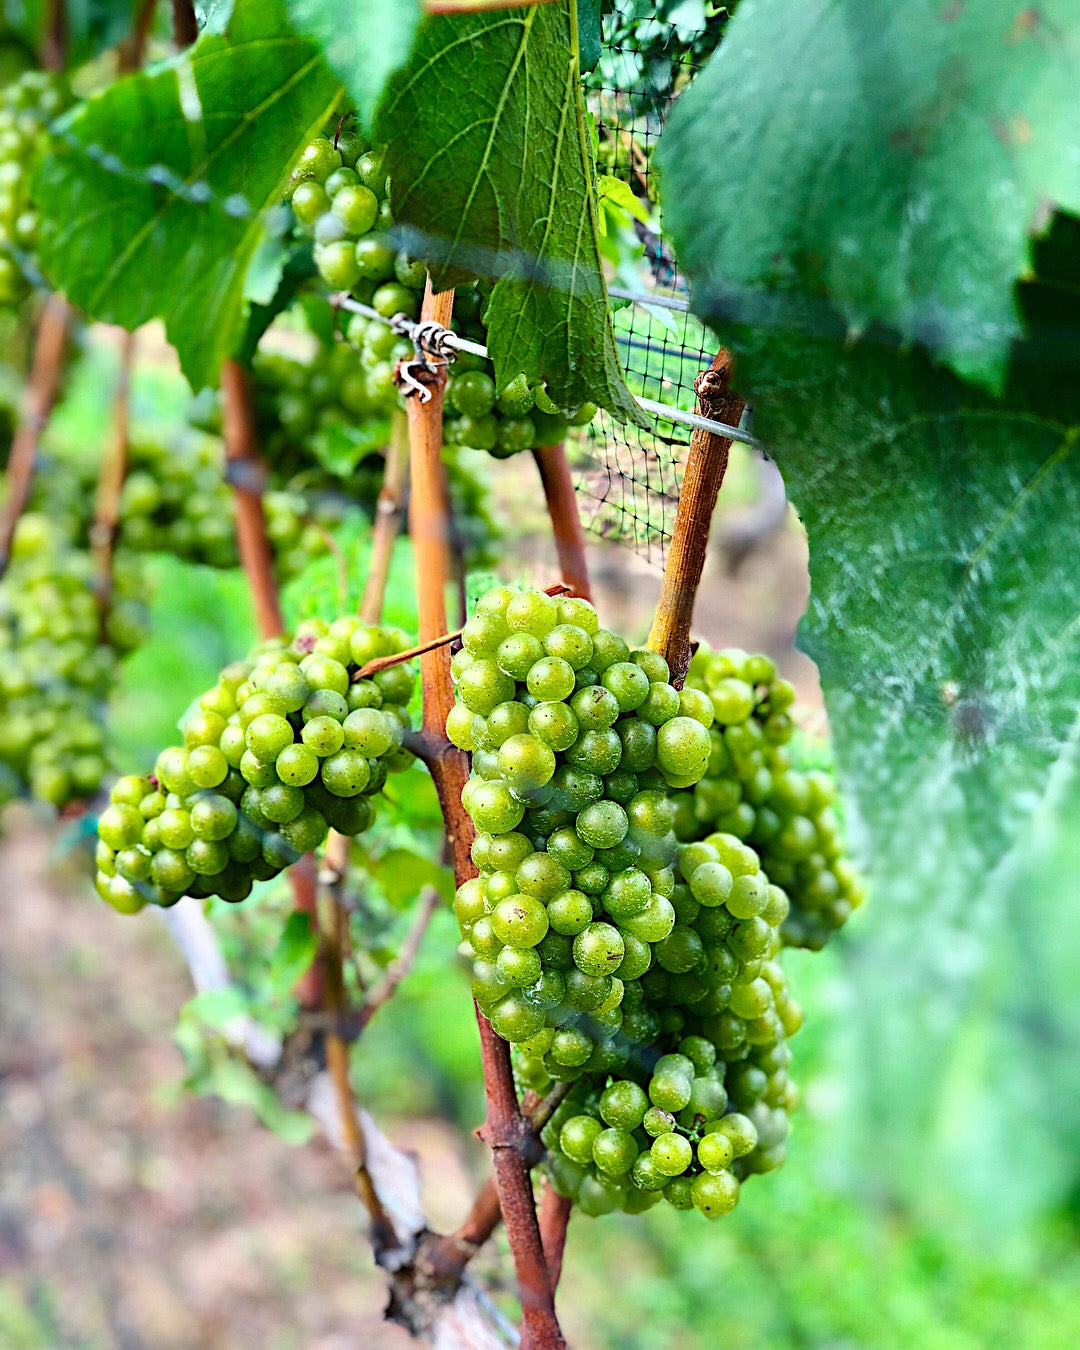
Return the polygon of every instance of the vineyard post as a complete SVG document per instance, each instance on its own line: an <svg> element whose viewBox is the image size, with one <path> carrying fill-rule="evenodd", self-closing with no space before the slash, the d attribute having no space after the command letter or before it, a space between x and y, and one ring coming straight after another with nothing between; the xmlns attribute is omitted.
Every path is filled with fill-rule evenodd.
<svg viewBox="0 0 1080 1350"><path fill-rule="evenodd" d="M566 1345L557 1321L548 1270L541 1241L527 1151L533 1133L519 1108L508 1046L476 1008L487 1100L487 1119L481 1134L492 1150L497 1190L515 1267L523 1311L522 1350L561 1350ZM450 575L449 520L446 485L441 457L444 374L437 372L426 381L430 396L425 403L415 396L407 400L411 480L409 519L415 559L420 643L430 640L447 631L446 590ZM453 703L449 649L443 645L422 655L423 729L419 741L440 799L457 885L477 875L470 853L474 830L461 802L461 791L468 777L467 757L445 738L445 721ZM428 282L421 318L449 326L454 293L433 294Z"/></svg>
<svg viewBox="0 0 1080 1350"><path fill-rule="evenodd" d="M666 563L660 598L647 645L667 658L672 685L682 689L691 658L690 630L696 595L704 567L713 512L727 466L731 440L713 431L697 427L692 435L680 494L675 525ZM720 348L709 369L694 380L699 415L729 425L737 425L746 403L729 389L733 361L729 352Z"/></svg>

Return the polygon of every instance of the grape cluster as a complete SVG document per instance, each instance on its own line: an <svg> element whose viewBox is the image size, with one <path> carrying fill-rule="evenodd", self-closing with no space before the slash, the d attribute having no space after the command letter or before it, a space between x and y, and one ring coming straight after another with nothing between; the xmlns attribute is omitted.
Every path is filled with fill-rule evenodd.
<svg viewBox="0 0 1080 1350"><path fill-rule="evenodd" d="M97 791L108 765L103 710L120 659L143 639L146 624L141 573L129 560L118 558L113 580L113 602L103 628L90 556L70 542L54 519L29 511L20 518L13 541L12 558L0 586L0 804L26 789L38 799L59 807Z"/></svg>
<svg viewBox="0 0 1080 1350"><path fill-rule="evenodd" d="M290 201L301 230L313 238L315 262L324 281L335 290L345 290L389 320L398 315L418 318L426 275L425 266L394 246L387 179L380 151L368 147L358 132L340 130L335 139L317 137L305 150L290 181ZM523 373L498 390L491 359L461 352L452 365L444 406L446 443L489 452L498 458L564 440L570 425L583 426L596 414L591 403L569 411L557 408L542 385L530 385ZM412 355L412 345L396 334L387 322L352 313L345 335L362 360L343 377L340 397L352 414L362 417L383 414L396 404L395 363ZM478 282L456 290L453 329L484 346L488 338L484 315L491 288Z"/></svg>
<svg viewBox="0 0 1080 1350"><path fill-rule="evenodd" d="M129 467L120 498L120 544L134 551L167 551L182 559L221 568L238 566L233 494L223 475L222 445L206 438L195 445L170 447L147 443L134 444L129 451ZM263 494L262 502L278 575L285 580L301 572L308 561L327 551L325 531L341 523L343 512L341 501L326 493L309 501L301 492L270 489Z"/></svg>
<svg viewBox="0 0 1080 1350"><path fill-rule="evenodd" d="M27 71L0 91L0 306L15 306L30 289L22 261L34 255L38 233L38 216L31 205L30 182L35 163L48 146L47 126L64 107L66 100L64 87L55 76L39 71Z"/></svg>
<svg viewBox="0 0 1080 1350"><path fill-rule="evenodd" d="M129 553L167 552L184 561L222 568L238 566L233 493L224 478L224 460L221 442L202 437L169 446L145 441L134 442L128 449L128 468L119 502L117 549ZM278 576L284 581L299 573L309 560L327 551L326 532L341 523L345 507L340 493L310 494L285 489L265 491L262 501ZM36 474L31 505L63 525L72 538L84 545L90 536L95 492L95 465L65 461L48 466L56 471Z"/></svg>
<svg viewBox="0 0 1080 1350"><path fill-rule="evenodd" d="M152 776L120 778L98 822L97 892L120 912L136 912L148 902L167 907L185 894L243 901L257 880L268 880L323 842L331 828L351 837L367 829L374 817L373 797L381 790L388 772L407 767L412 758L402 747L416 677L403 663L360 680L358 670L374 658L407 650L408 640L400 631L362 625L358 619L345 616L328 625L316 619L302 625L291 643L265 643L250 660L228 666L183 724L183 744L162 751Z"/></svg>
<svg viewBox="0 0 1080 1350"><path fill-rule="evenodd" d="M803 1012L790 993L777 957L781 947L779 927L789 909L784 891L768 882L754 850L730 834L718 833L679 848L670 902L678 920L667 940L655 949L653 965L626 985L608 1064L599 1072L576 1067L561 1043L566 1026L549 1025L529 1044L518 1066L521 1081L544 1092L553 1080L573 1080L570 1090L542 1131L551 1183L587 1214L598 1215L618 1208L637 1213L663 1198L679 1210L694 1209L713 1219L735 1208L746 1176L771 1171L783 1162L790 1116L799 1099L788 1073L791 1056L787 1041L801 1026Z"/></svg>
<svg viewBox="0 0 1080 1350"><path fill-rule="evenodd" d="M708 771L691 792L678 794L675 829L680 840L694 840L715 829L748 841L757 851L771 880L784 887L792 907L783 928L785 943L819 949L864 900L863 882L844 854L834 808L835 784L830 774L817 770L802 772L793 767L788 746L794 727L788 712L795 698L789 682L778 678L772 660L736 649L714 652L701 647L691 663L687 684L708 696L714 713Z"/></svg>
<svg viewBox="0 0 1080 1350"><path fill-rule="evenodd" d="M712 717L711 705L699 694L680 695L667 681L667 664L656 652L632 651L619 636L600 628L594 608L583 600L497 587L485 593L462 635L463 649L452 660L457 702L447 721L450 741L472 753L472 774L461 798L478 832L472 855L481 874L460 888L454 906L473 965L473 993L497 1032L512 1042L529 1044L552 1021L573 1022L559 1036L575 1041L575 1063L599 1069L613 1054L608 1035L619 1028L624 988L648 969L656 953L681 942L672 900L675 845L670 787L692 785L706 768L710 742L703 716Z"/></svg>

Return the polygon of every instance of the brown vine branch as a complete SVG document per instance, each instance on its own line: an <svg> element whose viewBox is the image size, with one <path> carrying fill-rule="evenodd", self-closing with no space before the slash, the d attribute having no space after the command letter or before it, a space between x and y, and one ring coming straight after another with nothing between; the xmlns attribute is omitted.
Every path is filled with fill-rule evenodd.
<svg viewBox="0 0 1080 1350"><path fill-rule="evenodd" d="M190 0L172 0L172 29L174 45L182 50L193 44L198 38L198 23L194 6Z"/></svg>
<svg viewBox="0 0 1080 1350"><path fill-rule="evenodd" d="M561 1274L568 1225L572 1207L571 1199L560 1195L550 1184L545 1191L541 1202L539 1222L545 1255L547 1259L553 1293L557 1288Z"/></svg>
<svg viewBox="0 0 1080 1350"><path fill-rule="evenodd" d="M482 1133L492 1150L497 1189L515 1266L523 1312L522 1350L562 1350L565 1344L556 1316L540 1235L525 1149L530 1132L518 1106L508 1047L477 1009L487 1102L487 1119ZM420 642L429 642L446 632L446 588L450 573L449 514L445 478L441 461L443 374L437 371L431 378L427 403L414 396L407 401L411 468L410 527L415 555ZM476 875L470 856L473 828L461 803L461 790L468 776L466 756L447 742L443 728L453 702L447 646L441 646L422 654L423 732L431 745L440 747L429 762L443 813L457 884ZM428 282L421 316L449 327L452 312L453 292L434 295Z"/></svg>
<svg viewBox="0 0 1080 1350"><path fill-rule="evenodd" d="M230 359L222 366L223 426L228 473L234 494L237 543L241 564L250 585L259 635L264 639L280 635L284 626L272 564L272 556L262 504L265 470L259 455L251 388L247 373L237 361Z"/></svg>
<svg viewBox="0 0 1080 1350"><path fill-rule="evenodd" d="M139 69L142 65L157 6L157 0L142 0L135 14L131 32L120 46L118 54L118 69L121 74L130 73Z"/></svg>
<svg viewBox="0 0 1080 1350"><path fill-rule="evenodd" d="M347 1006L343 969L343 951L345 940L347 915L343 905L335 904L330 908L330 921L322 932L322 956L324 1007L327 1021L325 1040L327 1068L333 1083L337 1108L343 1139L354 1166L354 1180L357 1193L369 1215L372 1226L372 1239L377 1251L396 1241L394 1227L380 1199L368 1166L367 1149L349 1077L349 1051L343 1027Z"/></svg>
<svg viewBox="0 0 1080 1350"><path fill-rule="evenodd" d="M49 0L45 27L42 37L41 64L47 70L54 72L61 72L66 64L68 29L68 18L65 0Z"/></svg>
<svg viewBox="0 0 1080 1350"><path fill-rule="evenodd" d="M691 657L690 629L696 595L704 567L712 516L728 461L731 439L697 427L692 434L672 539L665 568L662 589L648 644L667 658L674 687L682 688ZM696 378L697 410L704 417L736 426L746 404L729 389L733 361L730 353L721 348L708 369Z"/></svg>
<svg viewBox="0 0 1080 1350"><path fill-rule="evenodd" d="M386 454L383 483L377 499L368 574L360 609L361 620L368 625L380 622L394 548L404 516L404 507L408 478L408 423L404 413L396 409L392 417L390 438Z"/></svg>
<svg viewBox="0 0 1080 1350"><path fill-rule="evenodd" d="M432 1247L427 1260L440 1279L459 1278L469 1261L491 1236L502 1217L497 1185L492 1176L481 1187L466 1218L456 1231L441 1238ZM539 1138L541 1131L570 1089L570 1082L556 1085L543 1100L533 1093L527 1093L521 1104L522 1113L527 1119L530 1135L525 1152L530 1168L540 1162L544 1151Z"/></svg>
<svg viewBox="0 0 1080 1350"><path fill-rule="evenodd" d="M121 335L120 362L114 399L110 441L102 460L97 487L94 515L90 533L90 540L97 583L97 594L103 626L106 621L112 602L114 550L119 527L121 497L128 466L130 417L130 386L136 343L134 334L125 330Z"/></svg>
<svg viewBox="0 0 1080 1350"><path fill-rule="evenodd" d="M35 338L30 374L23 396L18 425L12 440L5 480L5 494L0 517L0 577L6 569L16 526L29 498L32 487L40 438L51 414L60 389L65 349L71 320L71 310L66 300L58 293L48 297L41 313Z"/></svg>
<svg viewBox="0 0 1080 1350"><path fill-rule="evenodd" d="M585 536L577 501L577 497L563 445L536 447L533 452L541 478L553 531L562 578L573 594L591 600L591 592L587 567Z"/></svg>

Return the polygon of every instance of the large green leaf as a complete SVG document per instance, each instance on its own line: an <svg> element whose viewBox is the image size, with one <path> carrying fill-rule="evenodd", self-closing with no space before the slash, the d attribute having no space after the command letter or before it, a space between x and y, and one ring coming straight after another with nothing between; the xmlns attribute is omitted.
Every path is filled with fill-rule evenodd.
<svg viewBox="0 0 1080 1350"><path fill-rule="evenodd" d="M782 323L815 332L831 302L856 333L876 319L927 345L959 372L1000 390L1011 340L1019 333L1013 290L1017 279L1029 274L1031 237L1045 226L1052 205L1080 210L1080 6L1069 0L1025 6L1014 0L908 0L742 0L710 65L676 106L659 148L667 220L700 299L713 310L748 323Z"/></svg>
<svg viewBox="0 0 1080 1350"><path fill-rule="evenodd" d="M188 53L155 70L127 78L86 103L64 122L54 153L42 164L35 191L45 220L40 258L48 279L91 317L134 328L152 318L163 318L189 380L196 389L216 381L222 360L238 351L244 335L244 280L263 233L266 213L279 199L283 179L308 139L324 124L340 92L316 45L289 32L280 0L244 0L236 5L226 35L204 34Z"/></svg>
<svg viewBox="0 0 1080 1350"><path fill-rule="evenodd" d="M338 0L285 0L294 30L319 41L328 62L344 85L365 128L370 128L378 101L388 80L407 60L422 12L421 0L352 0L344 5Z"/></svg>
<svg viewBox="0 0 1080 1350"><path fill-rule="evenodd" d="M926 358L864 340L848 346L841 335L812 337L763 329L729 332L741 350L739 383L756 401L755 429L773 450L809 535L812 590L800 643L818 663L833 731L849 829L873 883L864 945L858 916L851 925L859 1005L860 1081L879 1174L940 1201L928 1155L960 1162L984 1085L1024 1076L1023 1053L1014 1050L1007 1074L1000 1063L1005 1042L1045 1050L1023 1008L1043 1004L1026 985L1047 953L1035 925L1048 923L1063 938L1062 905L1075 906L1075 877L1064 875L1054 898L1047 887L1059 830L1076 819L1053 808L1074 773L1080 722L1080 578L1076 540L1080 495L1080 225L1062 218L1038 255L1041 281L1020 293L1032 337L1014 348L1001 401L964 384ZM1044 1168L996 1197L1019 1208L1061 1180ZM979 1142L989 1152L1009 1131L1005 1116ZM1040 1120L1032 1128L1049 1136L1058 1125Z"/></svg>
<svg viewBox="0 0 1080 1350"><path fill-rule="evenodd" d="M532 379L546 379L555 402L568 407L594 400L625 419L639 416L622 379L599 259L594 171L578 70L576 0L560 0L542 5L429 19L420 29L409 65L394 82L377 118L377 134L388 143L394 219L414 230L413 248L430 262L438 289L477 275L498 278L488 312L489 339L500 385L522 370Z"/></svg>

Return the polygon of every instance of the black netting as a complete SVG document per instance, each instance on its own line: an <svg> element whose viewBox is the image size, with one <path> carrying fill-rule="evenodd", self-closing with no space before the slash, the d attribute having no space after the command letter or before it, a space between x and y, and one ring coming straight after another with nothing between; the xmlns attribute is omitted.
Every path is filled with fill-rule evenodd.
<svg viewBox="0 0 1080 1350"><path fill-rule="evenodd" d="M611 290L616 338L628 386L634 395L689 412L695 410L694 379L712 362L717 340L689 311L689 291L661 227L653 152L669 106L716 44L726 13L721 9L697 30L658 18L641 21L632 0L621 0L604 20L604 48L597 69L586 78L588 101L597 132L597 164L603 200L606 176L630 187L638 213L623 212L624 226L616 239L609 223L609 262L614 270ZM650 412L648 429L622 424L602 410L569 449L586 527L599 536L627 544L652 563L663 564L675 517L690 428Z"/></svg>

